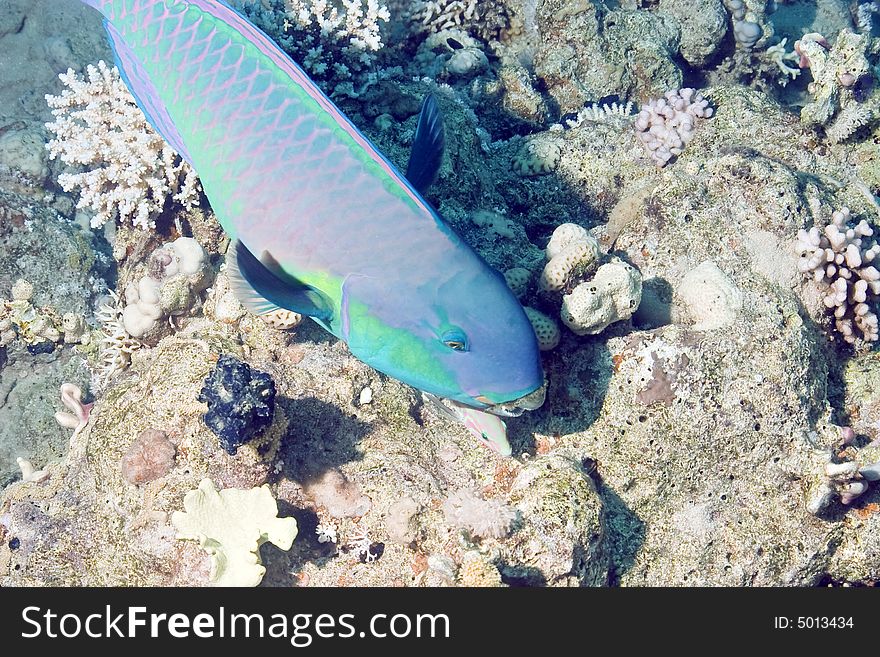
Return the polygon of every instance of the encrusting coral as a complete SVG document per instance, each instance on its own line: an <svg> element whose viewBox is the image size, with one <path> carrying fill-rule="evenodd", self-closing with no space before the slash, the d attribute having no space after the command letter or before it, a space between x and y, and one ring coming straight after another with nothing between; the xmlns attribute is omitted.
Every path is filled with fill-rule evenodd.
<svg viewBox="0 0 880 657"><path fill-rule="evenodd" d="M257 586L266 572L260 561L259 546L268 541L284 550L289 550L298 531L295 518L278 518L277 505L267 485L247 490L225 489L218 492L210 479L203 479L196 490L190 491L184 498L184 512L174 511L171 519L180 539L196 540L212 558L212 585L217 586Z"/></svg>
<svg viewBox="0 0 880 657"><path fill-rule="evenodd" d="M93 210L92 227L99 227L108 221L118 220L145 229L153 227L155 219L171 198L183 206L196 205L199 200L199 185L195 172L152 128L121 79L117 70L100 61L97 66L89 65L84 79L71 70L58 76L67 88L58 96L47 95L46 100L56 120L45 125L56 136L46 145L51 159L59 158L66 164L85 168L81 173L61 173L57 180L65 191L79 190L80 198L77 207Z"/></svg>
<svg viewBox="0 0 880 657"><path fill-rule="evenodd" d="M160 478L167 474L173 467L175 459L176 449L164 431L153 429L146 429L136 438L120 461L121 473L124 479L131 484L140 485Z"/></svg>
<svg viewBox="0 0 880 657"><path fill-rule="evenodd" d="M799 230L797 248L800 258L798 262L798 269L823 287L824 292L823 303L833 314L836 329L847 343L854 343L859 336L866 342L876 342L880 336L878 329L878 317L870 306L880 292L880 271L872 264L880 252L880 246L874 240L869 243L866 238L873 236L873 230L864 219L852 226L850 209L844 207L833 213L831 222L821 230L815 226L808 230Z"/></svg>
<svg viewBox="0 0 880 657"><path fill-rule="evenodd" d="M710 261L705 261L685 275L676 291L683 302L697 330L711 330L729 326L734 322L743 302L743 295L733 281L716 265Z"/></svg>

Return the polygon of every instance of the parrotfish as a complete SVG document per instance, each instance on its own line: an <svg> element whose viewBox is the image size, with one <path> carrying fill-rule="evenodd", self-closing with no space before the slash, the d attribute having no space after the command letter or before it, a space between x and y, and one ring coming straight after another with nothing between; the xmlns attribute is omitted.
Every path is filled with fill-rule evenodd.
<svg viewBox="0 0 880 657"><path fill-rule="evenodd" d="M535 333L521 306L501 277L454 232L423 197L442 163L444 136L438 101L429 96L422 106L406 176L401 173L272 40L221 0L81 0L101 12L121 74L150 123L196 171L212 207L232 242L227 258L234 289L245 304L257 314L284 308L304 314L346 343L353 355L372 367L415 388L473 409L517 408L520 398L535 399L544 382Z"/></svg>

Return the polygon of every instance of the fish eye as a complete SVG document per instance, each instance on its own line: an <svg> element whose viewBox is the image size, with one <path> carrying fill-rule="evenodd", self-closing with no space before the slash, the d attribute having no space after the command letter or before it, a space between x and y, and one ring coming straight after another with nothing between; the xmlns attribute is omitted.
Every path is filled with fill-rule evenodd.
<svg viewBox="0 0 880 657"><path fill-rule="evenodd" d="M445 332L441 339L444 345L456 351L464 352L468 350L468 345L467 338L463 332L459 330L454 330Z"/></svg>

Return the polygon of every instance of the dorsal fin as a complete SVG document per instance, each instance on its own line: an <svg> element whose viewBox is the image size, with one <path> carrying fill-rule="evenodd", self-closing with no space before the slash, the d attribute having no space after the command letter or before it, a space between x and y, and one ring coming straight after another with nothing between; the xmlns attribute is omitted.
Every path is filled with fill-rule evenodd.
<svg viewBox="0 0 880 657"><path fill-rule="evenodd" d="M192 166L192 160L176 127L159 95L141 63L111 23L104 19L104 26L109 36L111 45L120 74L148 121L169 145L186 161Z"/></svg>
<svg viewBox="0 0 880 657"><path fill-rule="evenodd" d="M289 277L272 270L276 268L277 262L266 252L261 262L244 245L240 240L234 240L227 253L228 275L232 291L243 305L256 314L263 315L282 308L325 321L329 321L332 316L332 307L329 301L323 294L311 287L297 282Z"/></svg>
<svg viewBox="0 0 880 657"><path fill-rule="evenodd" d="M433 94L428 94L423 101L407 168L406 176L409 182L420 194L424 194L436 178L442 162L445 145L445 134L442 113Z"/></svg>

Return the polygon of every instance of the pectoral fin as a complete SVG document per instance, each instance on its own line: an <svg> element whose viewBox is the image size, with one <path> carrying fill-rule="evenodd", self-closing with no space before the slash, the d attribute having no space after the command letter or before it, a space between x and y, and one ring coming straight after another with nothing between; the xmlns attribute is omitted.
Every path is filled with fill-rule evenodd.
<svg viewBox="0 0 880 657"><path fill-rule="evenodd" d="M332 305L320 291L299 282L283 273L274 258L265 252L262 259L257 259L244 245L240 240L236 240L231 244L227 254L228 274L232 290L241 303L255 314L264 315L279 309L286 309L327 322L332 318Z"/></svg>
<svg viewBox="0 0 880 657"><path fill-rule="evenodd" d="M430 94L423 101L407 168L406 176L408 180L419 193L424 194L436 178L442 163L445 140L445 134L442 114L435 97Z"/></svg>

